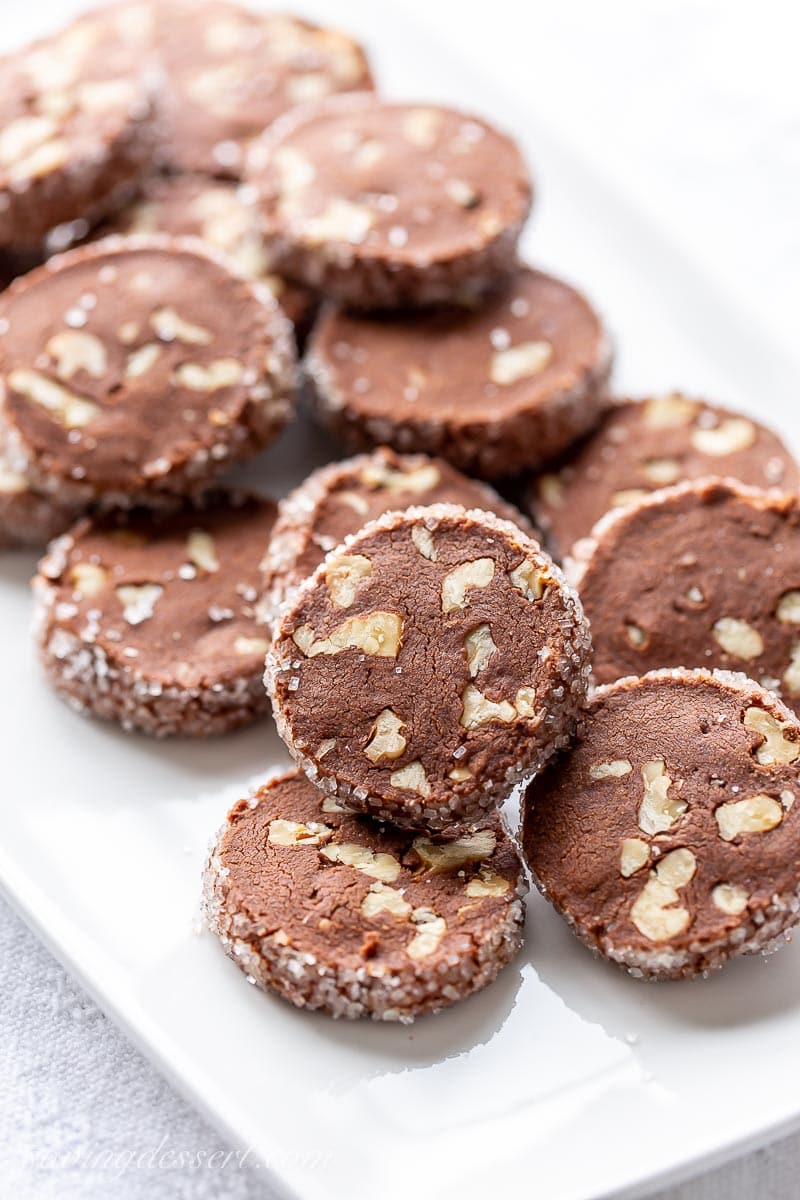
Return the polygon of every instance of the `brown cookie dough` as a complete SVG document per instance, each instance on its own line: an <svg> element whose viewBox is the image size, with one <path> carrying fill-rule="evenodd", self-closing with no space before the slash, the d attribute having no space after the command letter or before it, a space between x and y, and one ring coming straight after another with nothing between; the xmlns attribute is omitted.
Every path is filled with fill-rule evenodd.
<svg viewBox="0 0 800 1200"><path fill-rule="evenodd" d="M547 555L516 526L481 511L443 504L385 514L333 551L302 586L277 625L265 676L280 733L292 754L320 789L354 807L405 826L442 830L479 821L504 800L521 777L534 773L571 736L585 695L589 665L589 637L579 603Z"/></svg>
<svg viewBox="0 0 800 1200"><path fill-rule="evenodd" d="M301 1007L324 1010L334 1017L363 1017L406 1022L459 1001L490 983L519 949L524 913L521 898L525 890L520 857L498 824L455 841L437 842L351 814L295 770L274 780L234 806L210 856L204 879L204 913L208 927L221 938L225 950L252 981Z"/></svg>
<svg viewBox="0 0 800 1200"><path fill-rule="evenodd" d="M715 667L743 671L780 695L791 707L800 708L800 503L796 496L747 489L733 481L706 480L675 485L601 520L591 538L578 543L579 559L569 566L591 626L594 648L594 674L600 684L658 667Z"/></svg>
<svg viewBox="0 0 800 1200"><path fill-rule="evenodd" d="M42 548L54 537L68 529L81 515L82 507L59 502L56 497L43 495L32 489L26 477L11 469L0 453L0 550L19 548Z"/></svg>
<svg viewBox="0 0 800 1200"><path fill-rule="evenodd" d="M232 494L210 497L208 507L189 507L168 516L134 513L123 521L118 517L84 519L49 548L33 584L37 607L36 633L44 666L50 681L73 708L158 736L219 734L254 720L268 709L261 679L267 643L254 611L258 578L258 563L275 520L276 508L271 500Z"/></svg>
<svg viewBox="0 0 800 1200"><path fill-rule="evenodd" d="M662 487L687 480L715 476L731 477L754 487L796 490L800 481L797 464L775 433L746 416L679 394L618 402L606 412L599 427L556 468L531 480L527 492L528 506L539 528L543 530L554 553L564 555L610 509L625 506Z"/></svg>
<svg viewBox="0 0 800 1200"><path fill-rule="evenodd" d="M800 724L783 704L746 677L718 671L661 671L600 688L589 705L583 737L527 790L523 831L524 852L539 887L587 946L639 976L666 978L704 974L735 955L757 951L798 920L800 906L800 770Z"/></svg>
<svg viewBox="0 0 800 1200"><path fill-rule="evenodd" d="M100 14L81 20L55 36L32 44L29 48L0 59L0 247L14 251L39 245L52 227L81 218L90 222L107 212L148 169L160 130L155 119L153 77L136 46L119 42L113 24Z"/></svg>
<svg viewBox="0 0 800 1200"><path fill-rule="evenodd" d="M167 496L200 490L231 464L270 443L289 417L294 386L294 356L289 325L267 288L238 276L199 239L113 238L66 253L12 284L0 297L0 381L4 396L4 439L10 467L28 478L36 489L69 502L97 501L107 505L157 502Z"/></svg>
<svg viewBox="0 0 800 1200"><path fill-rule="evenodd" d="M239 178L248 144L286 110L337 92L372 88L370 71L362 48L347 35L283 14L261 14L235 4L213 0L158 0L145 5L129 3L122 8L149 11L155 54L165 76L164 107L170 135L163 153L171 168Z"/></svg>
<svg viewBox="0 0 800 1200"><path fill-rule="evenodd" d="M479 118L444 108L387 102L368 95L335 98L282 117L252 149L248 171L260 190L264 230L278 270L343 302L362 308L388 308L474 298L515 268L517 242L531 204L531 187L525 164L515 143Z"/></svg>
<svg viewBox="0 0 800 1200"><path fill-rule="evenodd" d="M310 324L316 304L315 295L307 289L284 280L270 271L270 263L257 223L253 189L227 180L216 180L197 175L164 176L156 175L149 178L135 200L101 226L98 235L163 233L171 235L199 237L230 258L241 275L261 281L271 291L300 335L304 335ZM86 230L77 229L78 237L84 236Z"/></svg>
<svg viewBox="0 0 800 1200"><path fill-rule="evenodd" d="M526 518L487 486L460 474L446 462L421 455L399 455L382 447L371 454L328 465L314 472L279 504L279 516L262 565L263 595L258 609L264 620L271 624L281 607L292 600L300 584L311 575L327 554L364 525L390 511L403 510L411 506L450 503L488 511L529 531Z"/></svg>
<svg viewBox="0 0 800 1200"><path fill-rule="evenodd" d="M611 349L598 316L582 296L567 284L532 269L522 268L509 287L497 292L479 310L451 307L417 314L360 316L329 307L316 325L305 365L319 418L350 448L361 449L383 442L400 449L440 454L460 468L490 478L549 461L596 424L605 405L605 388L611 368Z"/></svg>

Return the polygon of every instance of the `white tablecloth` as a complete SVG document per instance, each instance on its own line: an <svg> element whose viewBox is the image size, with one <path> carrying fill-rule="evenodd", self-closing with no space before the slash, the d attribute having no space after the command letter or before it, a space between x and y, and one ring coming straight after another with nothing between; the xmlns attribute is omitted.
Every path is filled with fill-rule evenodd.
<svg viewBox="0 0 800 1200"><path fill-rule="evenodd" d="M623 179L628 194L642 203L788 343L796 344L800 302L800 102L796 67L797 21L792 5L768 0L756 6L736 0L509 0L445 2L402 0L417 19L432 26L466 56L481 60L610 174ZM185 1104L69 978L4 903L0 902L0 1136L3 1142L2 1191L18 1200L108 1200L165 1200L180 1197L251 1200L265 1196L257 1167L225 1159L225 1141ZM795 1200L800 1159L800 1138L793 1138L661 1195L661 1200Z"/></svg>

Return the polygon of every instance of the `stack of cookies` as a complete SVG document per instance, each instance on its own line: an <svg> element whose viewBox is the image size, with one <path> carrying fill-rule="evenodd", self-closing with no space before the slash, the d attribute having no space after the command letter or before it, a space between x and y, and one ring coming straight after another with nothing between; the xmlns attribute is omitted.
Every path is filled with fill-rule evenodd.
<svg viewBox="0 0 800 1200"><path fill-rule="evenodd" d="M646 977L697 975L778 935L800 912L800 624L800 472L779 438L750 418L681 394L627 400L611 395L611 342L595 309L576 288L518 260L518 247L534 189L516 143L480 118L433 104L390 102L377 95L364 51L350 37L291 17L259 14L224 0L123 0L0 62L0 260L7 286L0 296L0 542L48 547L34 582L38 647L49 679L73 708L155 736L222 734L272 712L295 766L234 806L206 864L206 921L250 979L303 1007L404 1022L462 999L492 980L521 944L524 864L499 812L518 783L526 784L522 844L536 882L592 950ZM226 473L273 442L294 414L301 379L314 417L353 457L316 470L280 502L237 490Z"/></svg>

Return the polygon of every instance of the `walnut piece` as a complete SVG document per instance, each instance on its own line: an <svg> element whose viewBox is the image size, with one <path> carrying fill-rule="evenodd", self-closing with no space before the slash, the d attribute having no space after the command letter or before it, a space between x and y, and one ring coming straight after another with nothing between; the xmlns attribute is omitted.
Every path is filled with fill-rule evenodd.
<svg viewBox="0 0 800 1200"><path fill-rule="evenodd" d="M255 637L237 636L234 642L234 650L236 654L244 656L254 655L260 658L264 658L269 648L269 642L264 638Z"/></svg>
<svg viewBox="0 0 800 1200"><path fill-rule="evenodd" d="M436 561L437 555L431 531L423 524L419 523L412 526L411 533L411 538L413 543L421 555L429 561Z"/></svg>
<svg viewBox="0 0 800 1200"><path fill-rule="evenodd" d="M704 454L714 457L722 457L748 448L753 445L756 439L756 429L751 422L742 418L725 418L717 425L710 428L697 428L692 432L691 441L694 448Z"/></svg>
<svg viewBox="0 0 800 1200"><path fill-rule="evenodd" d="M462 694L462 713L460 719L461 726L466 729L473 729L495 720L507 723L514 721L518 715L514 706L506 700L498 702L491 701L473 685L467 685Z"/></svg>
<svg viewBox="0 0 800 1200"><path fill-rule="evenodd" d="M738 836L750 833L766 832L775 828L781 823L783 816L783 809L780 803L772 797L764 794L758 794L752 797L737 801L726 803L716 809L715 814L720 836L724 841L734 841Z"/></svg>
<svg viewBox="0 0 800 1200"><path fill-rule="evenodd" d="M794 696L800 694L800 642L796 642L792 648L790 658L789 664L782 677L783 683L790 694Z"/></svg>
<svg viewBox="0 0 800 1200"><path fill-rule="evenodd" d="M105 587L108 577L107 571L101 565L88 562L79 562L70 568L69 577L73 591L82 597L87 598L96 595Z"/></svg>
<svg viewBox="0 0 800 1200"><path fill-rule="evenodd" d="M125 371L126 377L135 379L143 376L153 367L161 355L162 347L156 342L145 344L129 354L126 364Z"/></svg>
<svg viewBox="0 0 800 1200"><path fill-rule="evenodd" d="M589 775L591 779L597 781L609 778L618 778L628 774L632 771L632 765L630 761L626 759L620 759L618 760L610 760L604 761L591 765L589 769Z"/></svg>
<svg viewBox="0 0 800 1200"><path fill-rule="evenodd" d="M456 839L437 843L426 837L419 837L414 840L412 847L419 857L426 871L431 874L442 874L482 861L492 855L496 848L496 834L491 830L480 830Z"/></svg>
<svg viewBox="0 0 800 1200"><path fill-rule="evenodd" d="M328 840L333 834L334 830L323 823L311 822L303 823L282 819L273 819L270 823L268 833L268 840L271 844L285 847L306 846L319 846Z"/></svg>
<svg viewBox="0 0 800 1200"><path fill-rule="evenodd" d="M366 205L354 203L342 197L334 197L329 200L325 209L319 214L305 217L303 224L303 235L310 244L319 244L329 241L340 241L355 245L360 244L374 226L376 218L374 213Z"/></svg>
<svg viewBox="0 0 800 1200"><path fill-rule="evenodd" d="M163 307L156 310L151 314L149 323L159 339L166 342L179 341L188 345L206 345L213 341L213 335L210 331L184 320L173 308Z"/></svg>
<svg viewBox="0 0 800 1200"><path fill-rule="evenodd" d="M175 382L193 391L209 393L233 386L241 381L245 370L238 360L231 358L224 358L213 361L206 366L189 362L180 364L172 375Z"/></svg>
<svg viewBox="0 0 800 1200"><path fill-rule="evenodd" d="M372 562L364 555L340 555L327 560L324 573L326 585L332 602L336 607L347 608L353 604L360 583L372 575Z"/></svg>
<svg viewBox="0 0 800 1200"><path fill-rule="evenodd" d="M775 614L777 620L783 623L792 624L800 624L800 591L796 590L790 590L782 595L777 606Z"/></svg>
<svg viewBox="0 0 800 1200"><path fill-rule="evenodd" d="M724 652L744 660L750 660L756 658L762 654L764 649L763 641L758 631L744 620L727 617L723 617L716 621L713 627L713 636Z"/></svg>
<svg viewBox="0 0 800 1200"><path fill-rule="evenodd" d="M650 850L649 844L639 838L627 838L622 840L620 856L620 874L625 878L632 876L646 864L649 858Z"/></svg>
<svg viewBox="0 0 800 1200"><path fill-rule="evenodd" d="M638 812L637 822L641 830L649 836L671 829L686 811L688 803L677 798L671 798L668 793L673 781L667 773L664 759L646 762L641 770L644 783L644 794Z"/></svg>
<svg viewBox="0 0 800 1200"><path fill-rule="evenodd" d="M470 676L473 678L487 666L493 654L497 651L497 647L492 638L490 626L484 622L468 633L464 639L464 643Z"/></svg>
<svg viewBox="0 0 800 1200"><path fill-rule="evenodd" d="M351 843L340 843L322 846L320 854L331 862L349 866L373 878L389 883L396 881L401 869L400 863L394 856L387 853L376 853L366 847Z"/></svg>
<svg viewBox="0 0 800 1200"><path fill-rule="evenodd" d="M407 491L417 495L433 490L441 480L440 470L433 463L414 468L408 471L397 470L375 463L369 463L362 469L361 476L362 481L366 486L383 489L392 492Z"/></svg>
<svg viewBox="0 0 800 1200"><path fill-rule="evenodd" d="M643 469L648 481L657 487L663 487L674 483L680 478L681 470L680 464L677 460L670 458L652 458L645 462Z"/></svg>
<svg viewBox="0 0 800 1200"><path fill-rule="evenodd" d="M117 597L123 606L123 618L132 626L139 625L153 616L155 604L163 592L163 586L156 584L146 584L134 585L120 585L115 589Z"/></svg>
<svg viewBox="0 0 800 1200"><path fill-rule="evenodd" d="M678 394L673 394L660 397L654 397L645 402L643 413L644 423L651 428L669 428L687 424L692 420L698 409L698 403Z"/></svg>
<svg viewBox="0 0 800 1200"><path fill-rule="evenodd" d="M93 402L77 395L40 373L26 368L18 368L11 372L8 378L9 387L44 408L66 429L81 428L86 426L100 414L100 408Z"/></svg>
<svg viewBox="0 0 800 1200"><path fill-rule="evenodd" d="M424 149L431 149L435 143L442 120L442 114L435 109L423 108L417 108L408 112L403 121L403 131L406 138L414 145Z"/></svg>
<svg viewBox="0 0 800 1200"><path fill-rule="evenodd" d="M506 877L486 866L481 866L478 872L467 884L465 890L466 895L471 898L497 898L507 893L511 885Z"/></svg>
<svg viewBox="0 0 800 1200"><path fill-rule="evenodd" d="M493 383L502 386L509 386L519 381L539 374L547 368L553 357L553 347L548 341L531 341L493 353L490 368L490 378Z"/></svg>
<svg viewBox="0 0 800 1200"><path fill-rule="evenodd" d="M786 738L783 731L786 726L765 710L756 706L751 706L744 712L743 723L749 730L759 733L764 741L754 750L756 761L762 765L793 763L800 754L800 742Z"/></svg>
<svg viewBox="0 0 800 1200"><path fill-rule="evenodd" d="M365 917L370 918L378 915L384 911L401 918L407 918L411 912L411 906L404 898L401 892L377 880L371 887L361 903L361 912Z"/></svg>
<svg viewBox="0 0 800 1200"><path fill-rule="evenodd" d="M435 951L446 932L446 921L430 910L423 908L418 908L412 911L411 921L420 927L407 948L407 954L415 960L420 958L427 957Z"/></svg>
<svg viewBox="0 0 800 1200"><path fill-rule="evenodd" d="M379 610L350 618L335 628L329 636L317 640L310 626L301 626L292 635L294 642L306 657L310 658L320 654L336 654L348 649L358 649L367 654L379 657L396 657L399 651L403 630L402 618L396 613Z"/></svg>
<svg viewBox="0 0 800 1200"><path fill-rule="evenodd" d="M670 852L657 864L631 908L631 920L638 930L650 941L659 942L665 941L682 933L689 925L691 918L688 910L678 905L680 888L685 887L692 879L696 871L696 860L694 854L685 847Z"/></svg>
<svg viewBox="0 0 800 1200"><path fill-rule="evenodd" d="M390 782L392 786L401 790L413 791L425 798L430 798L432 791L426 773L420 760L416 760L393 772L390 777Z"/></svg>
<svg viewBox="0 0 800 1200"><path fill-rule="evenodd" d="M523 559L521 563L508 574L513 587L521 592L527 600L535 601L541 598L547 585L552 581L546 571L540 570L534 563L527 559Z"/></svg>
<svg viewBox="0 0 800 1200"><path fill-rule="evenodd" d="M186 549L189 560L195 567L208 573L214 573L218 571L220 566L216 553L214 540L210 534L200 529L196 529L191 531L187 539Z"/></svg>
<svg viewBox="0 0 800 1200"><path fill-rule="evenodd" d="M721 883L714 887L711 893L712 903L721 911L727 915L739 915L747 906L749 896L741 887L728 883Z"/></svg>
<svg viewBox="0 0 800 1200"><path fill-rule="evenodd" d="M375 720L370 736L365 748L365 754L374 763L384 759L394 760L400 757L406 748L408 740L399 732L406 727L404 722L400 720L391 708L386 708L379 713Z"/></svg>
<svg viewBox="0 0 800 1200"><path fill-rule="evenodd" d="M463 562L451 570L443 579L441 590L441 605L443 613L448 613L466 608L468 604L466 593L469 588L485 588L493 580L495 568L495 560L487 557Z"/></svg>
<svg viewBox="0 0 800 1200"><path fill-rule="evenodd" d="M60 331L52 336L46 343L46 352L55 362L56 372L61 379L69 381L73 375L82 370L95 379L103 378L108 366L108 357L106 349L102 341L94 335L80 330L69 329Z"/></svg>

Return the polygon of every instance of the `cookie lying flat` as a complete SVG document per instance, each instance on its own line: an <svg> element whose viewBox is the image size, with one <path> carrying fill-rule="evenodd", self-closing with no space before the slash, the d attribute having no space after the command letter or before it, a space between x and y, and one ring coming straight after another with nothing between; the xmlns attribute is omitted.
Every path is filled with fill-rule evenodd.
<svg viewBox="0 0 800 1200"><path fill-rule="evenodd" d="M333 98L311 109L300 109L276 122L252 151L248 169L261 194L263 227L278 270L343 302L362 308L398 307L474 297L515 268L517 240L531 204L531 187L520 152L513 142L480 119L447 109L384 102L370 95Z"/></svg>
<svg viewBox="0 0 800 1200"><path fill-rule="evenodd" d="M784 705L745 676L703 671L661 671L599 689L589 706L584 734L575 746L527 790L522 840L528 863L541 889L586 945L638 975L667 978L699 974L722 965L730 956L757 951L798 920L800 909L800 782L800 724Z"/></svg>
<svg viewBox="0 0 800 1200"><path fill-rule="evenodd" d="M708 666L743 671L783 697L792 708L800 705L800 505L796 497L747 489L733 482L712 480L676 485L600 521L591 538L578 544L579 559L571 569L591 625L594 648L594 673L599 683L663 666Z"/></svg>
<svg viewBox="0 0 800 1200"><path fill-rule="evenodd" d="M304 334L317 302L309 290L285 281L270 271L269 262L257 225L256 212L247 188L225 180L213 180L199 175L157 176L149 178L134 201L103 224L97 232L101 235L166 233L170 235L199 237L229 257L243 276L261 281L271 291L292 323ZM76 229L77 237L85 236L85 230Z"/></svg>
<svg viewBox="0 0 800 1200"><path fill-rule="evenodd" d="M191 508L163 518L134 514L123 524L116 518L83 520L50 547L33 585L38 607L37 638L46 672L59 693L75 708L157 736L180 734L203 736L222 733L255 719L268 708L261 680L267 644L253 608L258 580L258 563L275 520L276 506L266 499L233 495L216 497L209 507Z"/></svg>
<svg viewBox="0 0 800 1200"><path fill-rule="evenodd" d="M482 509L527 529L527 520L511 505L503 501L492 489L462 475L447 463L420 455L398 455L384 447L372 453L322 467L279 503L279 517L262 565L263 597L258 609L266 622L272 623L281 607L292 599L301 583L309 577L329 552L367 523L390 511L397 511L413 506L447 503Z"/></svg>
<svg viewBox="0 0 800 1200"><path fill-rule="evenodd" d="M148 503L201 488L232 463L271 442L289 417L294 385L294 357L290 326L267 289L241 278L197 240L161 237L135 239L113 238L69 252L15 282L0 297L0 374L4 393L3 436L11 468L26 476L36 489L69 502Z"/></svg>
<svg viewBox="0 0 800 1200"><path fill-rule="evenodd" d="M518 527L482 512L445 504L386 514L332 552L302 587L276 627L266 675L278 728L291 753L319 787L355 808L406 826L443 830L479 820L505 799L521 776L532 773L571 736L586 691L590 641L579 603L547 556Z"/></svg>
<svg viewBox="0 0 800 1200"><path fill-rule="evenodd" d="M36 247L53 227L80 217L92 221L111 209L123 193L147 171L160 130L154 118L153 82L135 47L118 43L113 30L102 14L83 20L62 33L0 60L0 247L19 251L23 246Z"/></svg>
<svg viewBox="0 0 800 1200"><path fill-rule="evenodd" d="M748 417L678 394L635 401L620 401L610 408L593 434L576 448L558 469L532 480L528 492L528 507L556 554L565 555L578 539L588 535L595 523L609 510L629 504L659 488L686 480L715 476L731 477L754 487L796 490L800 479L797 464L776 435Z"/></svg>
<svg viewBox="0 0 800 1200"><path fill-rule="evenodd" d="M408 1021L459 1001L491 982L519 949L524 912L520 898L525 889L520 857L498 824L457 841L438 843L348 813L296 771L275 779L233 807L206 867L204 907L207 924L221 939L228 954L256 983L301 1007L324 1010L336 1017Z"/></svg>
<svg viewBox="0 0 800 1200"><path fill-rule="evenodd" d="M496 294L477 310L454 307L423 313L368 318L328 308L316 326L304 368L314 387L315 408L320 419L350 448L364 448L383 441L398 449L438 453L464 470L492 478L549 461L596 424L605 406L605 387L611 367L611 351L598 316L583 297L564 282L524 267L508 288Z"/></svg>
<svg viewBox="0 0 800 1200"><path fill-rule="evenodd" d="M155 19L155 52L166 76L164 105L171 132L164 154L173 169L239 177L248 143L289 108L337 92L371 88L372 82L363 49L346 35L287 15L262 15L232 3L162 0L148 6Z"/></svg>

